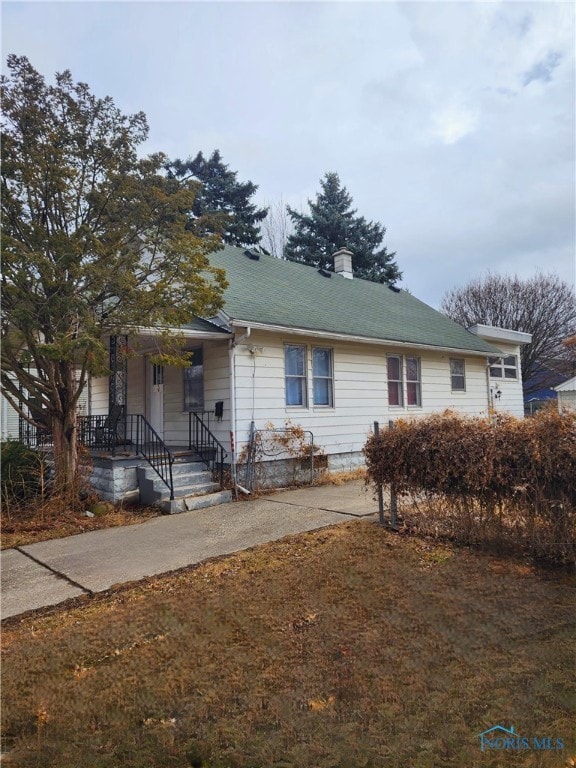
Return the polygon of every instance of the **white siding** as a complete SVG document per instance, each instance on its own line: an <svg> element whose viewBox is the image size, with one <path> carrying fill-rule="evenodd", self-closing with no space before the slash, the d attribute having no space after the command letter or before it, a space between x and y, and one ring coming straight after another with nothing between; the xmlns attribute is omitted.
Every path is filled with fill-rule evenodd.
<svg viewBox="0 0 576 768"><path fill-rule="evenodd" d="M204 342L205 409L213 412L216 402L223 401L223 417L221 421L210 420L210 429L218 440L224 445L226 450L229 451L231 423L230 377L229 342Z"/></svg>
<svg viewBox="0 0 576 768"><path fill-rule="evenodd" d="M4 396L0 395L0 431L1 439L18 439L19 435L19 415L9 403ZM80 396L77 410L80 415L87 415L89 412L89 398L90 382L88 382ZM30 371L35 374L35 368Z"/></svg>
<svg viewBox="0 0 576 768"><path fill-rule="evenodd" d="M449 409L470 416L487 415L489 406L489 386L496 384L502 393L495 406L521 417L523 412L521 379L488 381L486 358L460 354L345 342L330 342L294 335L253 331L248 339L236 347L234 354L236 413L235 426L231 424L229 341L204 341L204 410L213 412L217 401L224 402L224 417L219 423L211 417L210 428L229 451L229 432L234 429L237 455L248 440L251 421L260 429L270 422L276 427L284 427L287 420L314 433L314 442L330 454L357 452L361 450L375 420L384 425L391 419L418 417ZM421 359L422 407L393 407L388 405L386 354L412 355ZM164 374L164 438L169 445L186 445L188 438L188 415L183 408L183 372L181 368L166 366ZM284 348L285 343L306 345L309 408L287 407L285 403ZM334 386L334 407L319 407L312 404L312 347L328 347L333 350ZM145 355L130 359L128 366L128 412L146 414L147 385L146 380L147 368ZM108 413L108 378L103 377L91 381L91 406L93 414ZM451 391L450 358L465 360L465 391ZM504 354L519 354L519 346L498 344Z"/></svg>
<svg viewBox="0 0 576 768"><path fill-rule="evenodd" d="M314 433L314 442L330 454L360 451L375 420L387 425L388 420L424 415L450 408L467 415L488 414L488 390L485 358L412 350L407 353L421 358L422 407L388 407L386 353L406 355L406 349L373 345L337 342L329 343L303 337L261 332L253 332L248 340L237 348L235 354L236 386L236 452L240 452L248 437L251 420L261 429L270 421L276 427L284 427L286 420ZM284 343L305 345L307 349L309 408L285 406ZM314 346L330 347L333 351L334 373L334 408L314 407L312 403L312 372L311 351ZM466 363L466 392L452 392L449 361L450 356L464 358ZM254 355L250 354L248 346L258 348Z"/></svg>
<svg viewBox="0 0 576 768"><path fill-rule="evenodd" d="M109 377L107 376L92 378L90 384L90 414L99 416L108 414L109 398Z"/></svg>
<svg viewBox="0 0 576 768"><path fill-rule="evenodd" d="M12 439L18 439L19 435L19 415L8 402L4 396L1 396L1 440Z"/></svg>
<svg viewBox="0 0 576 768"><path fill-rule="evenodd" d="M128 359L127 366L127 397L126 412L129 414L145 414L146 368L145 369L146 360L144 355L138 355Z"/></svg>
<svg viewBox="0 0 576 768"><path fill-rule="evenodd" d="M502 351L503 355L507 356L512 355L516 356L518 365L518 375L517 379L490 378L490 386L495 391L499 389L501 393L500 397L493 399L493 406L495 410L511 414L519 418L523 418L524 414L524 409L520 355L520 346L513 344L506 344L499 341L496 346Z"/></svg>
<svg viewBox="0 0 576 768"><path fill-rule="evenodd" d="M564 411L569 410L576 411L576 391L558 391L558 407L560 411Z"/></svg>
<svg viewBox="0 0 576 768"><path fill-rule="evenodd" d="M210 416L210 429L218 440L223 443L228 451L230 424L230 384L228 342L203 341L202 345L203 349L204 381L204 410L213 412L217 401L224 401L223 419L216 422L212 413ZM187 445L189 416L183 407L183 369L167 366L164 373L164 410L165 426L164 437L167 445Z"/></svg>

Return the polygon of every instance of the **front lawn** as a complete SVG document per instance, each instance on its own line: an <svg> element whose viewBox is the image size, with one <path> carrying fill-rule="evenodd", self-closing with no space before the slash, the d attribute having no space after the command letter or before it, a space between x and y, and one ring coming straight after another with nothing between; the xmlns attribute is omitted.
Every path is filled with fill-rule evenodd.
<svg viewBox="0 0 576 768"><path fill-rule="evenodd" d="M76 768L159 768L197 766L208 768L419 768L499 766L566 766L574 756L576 584L566 572L541 572L530 565L389 532L370 522L355 521L297 536L132 586L75 607L4 623L3 726L7 765ZM478 734L496 725L514 729L518 737L563 739L564 750L481 750Z"/></svg>

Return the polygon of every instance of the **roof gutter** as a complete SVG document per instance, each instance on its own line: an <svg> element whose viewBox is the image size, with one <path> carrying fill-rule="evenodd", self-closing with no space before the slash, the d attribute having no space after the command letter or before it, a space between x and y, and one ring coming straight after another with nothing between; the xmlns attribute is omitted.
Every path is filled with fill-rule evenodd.
<svg viewBox="0 0 576 768"><path fill-rule="evenodd" d="M309 329L277 325L261 323L245 320L234 319L229 322L233 327L250 327L254 330L263 330L310 337L369 344L383 346L394 346L409 349L423 349L441 352L457 353L472 356L485 357L491 353L501 355L502 351L486 342L491 349L484 351L455 347L428 345L415 342L409 342L392 339L381 339Z"/></svg>
<svg viewBox="0 0 576 768"><path fill-rule="evenodd" d="M175 335L181 336L185 338L191 338L217 340L222 340L230 338L230 332L225 329L220 332L202 331L190 329L163 327L143 327L138 326L135 330L139 335L147 335L156 336L166 332L171 332Z"/></svg>

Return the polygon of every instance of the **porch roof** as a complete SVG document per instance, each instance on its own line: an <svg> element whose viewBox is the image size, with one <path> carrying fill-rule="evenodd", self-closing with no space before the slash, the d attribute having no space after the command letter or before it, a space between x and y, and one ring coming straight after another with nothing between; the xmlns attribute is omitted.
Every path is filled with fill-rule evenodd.
<svg viewBox="0 0 576 768"><path fill-rule="evenodd" d="M190 322L181 326L181 329L187 331L203 333L216 333L223 336L230 335L230 331L222 327L211 321L197 317L193 317Z"/></svg>
<svg viewBox="0 0 576 768"><path fill-rule="evenodd" d="M232 335L232 331L224 328L212 321L198 317L193 317L189 322L178 327L177 331L187 338L206 339L225 339ZM139 335L155 338L162 329L142 326L138 328Z"/></svg>

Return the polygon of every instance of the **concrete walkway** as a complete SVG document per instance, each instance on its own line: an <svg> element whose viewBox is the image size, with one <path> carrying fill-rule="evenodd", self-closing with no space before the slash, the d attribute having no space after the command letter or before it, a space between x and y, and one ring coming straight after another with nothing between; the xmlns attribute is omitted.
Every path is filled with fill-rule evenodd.
<svg viewBox="0 0 576 768"><path fill-rule="evenodd" d="M1 618L8 618L32 610L56 605L70 598L102 592L113 586L164 573L220 555L230 554L268 541L352 519L372 517L377 513L377 505L362 481L355 481L339 486L325 486L277 492L266 497L151 519L140 524L94 531L65 538L42 542L4 551L0 554L1 582Z"/></svg>

